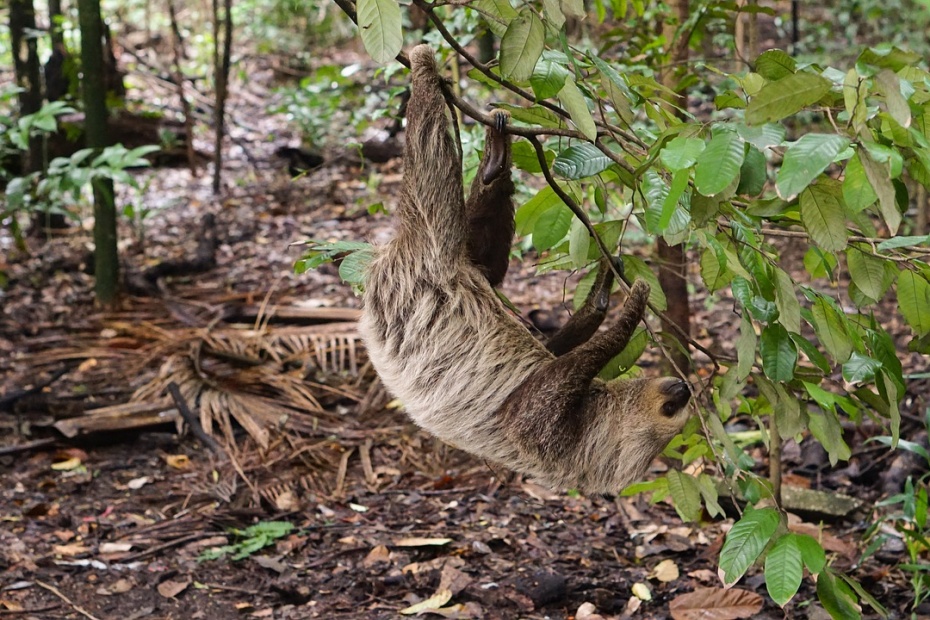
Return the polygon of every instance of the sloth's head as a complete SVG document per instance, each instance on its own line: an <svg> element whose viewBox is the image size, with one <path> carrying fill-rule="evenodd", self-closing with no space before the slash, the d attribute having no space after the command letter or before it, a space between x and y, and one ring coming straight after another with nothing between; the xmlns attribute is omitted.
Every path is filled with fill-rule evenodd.
<svg viewBox="0 0 930 620"><path fill-rule="evenodd" d="M619 407L621 424L625 427L638 427L645 437L660 445L654 447L656 453L660 452L671 438L681 431L688 419L689 413L687 406L691 396L691 386L681 379L670 377L658 378L620 379L607 383L608 388L614 395L616 403Z"/></svg>

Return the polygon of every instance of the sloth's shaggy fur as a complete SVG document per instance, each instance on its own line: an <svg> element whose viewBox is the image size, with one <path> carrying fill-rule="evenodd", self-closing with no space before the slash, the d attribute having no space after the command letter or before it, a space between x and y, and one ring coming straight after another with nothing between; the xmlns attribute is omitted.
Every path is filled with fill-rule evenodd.
<svg viewBox="0 0 930 620"><path fill-rule="evenodd" d="M685 423L690 392L686 383L674 378L601 381L595 375L626 345L645 310L649 286L636 281L617 322L605 331L595 333L604 313L611 280L602 276L580 315L589 319L567 324L559 346L549 350L510 314L491 287L503 278L513 231L510 171L510 140L505 135L505 118L498 117L498 126L489 128L483 163L467 204L463 195L461 163L448 123L434 51L422 44L411 51L412 94L408 104L404 180L398 209L399 223L394 240L379 248L366 276L362 333L374 365L387 388L403 402L410 417L420 426L454 446L557 487L570 487L586 492L615 492L643 476L650 462Z"/></svg>

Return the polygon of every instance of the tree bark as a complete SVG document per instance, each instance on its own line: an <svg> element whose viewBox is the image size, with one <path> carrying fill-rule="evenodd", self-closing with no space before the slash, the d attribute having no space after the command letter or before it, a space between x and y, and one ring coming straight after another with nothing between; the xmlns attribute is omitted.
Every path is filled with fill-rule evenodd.
<svg viewBox="0 0 930 620"><path fill-rule="evenodd" d="M659 281L668 301L667 320L686 334L690 334L690 310L687 283L687 263L683 245L669 246L661 236L657 242L657 251L659 262ZM663 33L669 47L669 64L662 76L663 84L676 92L674 103L682 109L687 109L687 96L679 91L676 69L684 69L688 58L688 37L686 32L676 38L676 33L679 26L687 22L689 15L689 0L670 0L672 15L663 23ZM686 376L690 373L691 363L686 343L676 336L672 328L667 322L663 326L669 355L677 369Z"/></svg>
<svg viewBox="0 0 930 620"><path fill-rule="evenodd" d="M35 14L32 0L11 0L9 13L11 40L13 52L15 79L18 86L23 89L19 94L19 111L20 117L29 115L39 111L42 105L42 89L36 37L29 35L36 30ZM28 150L23 157L23 174L43 170L43 155L42 138L38 136L30 137Z"/></svg>
<svg viewBox="0 0 930 620"><path fill-rule="evenodd" d="M79 0L78 5L81 40L82 76L82 93L85 111L85 136L88 147L99 151L107 145L107 118L104 52L103 43L104 37L99 0ZM119 272L117 246L117 222L112 181L95 180L93 184L94 202L94 223L96 296L98 302L104 305L114 305L118 294Z"/></svg>
<svg viewBox="0 0 930 620"><path fill-rule="evenodd" d="M222 55L220 51L220 44L221 28L219 10L219 0L213 0L214 38L214 57L216 89L216 128L214 153L215 165L213 183L214 195L220 192L222 165L222 144L225 132L225 108L227 96L228 78L230 70L230 62L233 26L231 8L231 0L224 0L223 33L223 46Z"/></svg>

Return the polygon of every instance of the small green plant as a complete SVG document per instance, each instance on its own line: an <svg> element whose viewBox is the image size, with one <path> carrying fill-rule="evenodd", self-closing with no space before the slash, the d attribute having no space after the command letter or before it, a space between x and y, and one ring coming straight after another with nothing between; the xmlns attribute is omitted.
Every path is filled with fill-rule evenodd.
<svg viewBox="0 0 930 620"><path fill-rule="evenodd" d="M232 544L214 548L204 551L197 559L201 562L219 559L230 555L232 560L237 561L248 557L260 550L273 544L277 540L289 534L294 528L292 523L281 521L263 521L242 530L234 528L227 530L240 540Z"/></svg>
<svg viewBox="0 0 930 620"><path fill-rule="evenodd" d="M930 598L930 562L927 558L930 553L930 529L928 525L928 482L930 478L930 453L922 444L899 439L896 448L915 454L923 460L924 468L929 471L915 480L911 475L906 479L903 491L876 504L876 510L892 509L878 517L867 530L866 537L869 543L863 554L861 562L880 549L895 536L882 526L890 525L905 547L908 561L899 565L900 569L911 575L910 582L914 597L912 611ZM883 436L874 440L892 447L895 442L891 436ZM930 407L925 414L924 426L930 430Z"/></svg>

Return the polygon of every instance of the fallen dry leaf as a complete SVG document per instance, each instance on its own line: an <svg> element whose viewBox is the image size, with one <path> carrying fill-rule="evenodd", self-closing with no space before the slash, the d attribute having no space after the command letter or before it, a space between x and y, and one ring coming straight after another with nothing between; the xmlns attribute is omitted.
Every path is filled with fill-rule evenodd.
<svg viewBox="0 0 930 620"><path fill-rule="evenodd" d="M98 550L100 554L121 553L130 551L132 547L132 543L122 543L106 542L99 545Z"/></svg>
<svg viewBox="0 0 930 620"><path fill-rule="evenodd" d="M126 485L128 489L133 490L137 490L148 484L152 482L151 477L147 476L143 476L130 480Z"/></svg>
<svg viewBox="0 0 930 620"><path fill-rule="evenodd" d="M662 561L655 567L650 575L651 578L654 578L661 582L666 583L677 580L679 577L679 570L674 560L667 559Z"/></svg>
<svg viewBox="0 0 930 620"><path fill-rule="evenodd" d="M185 590L191 585L191 578L187 578L182 580L167 580L161 583L157 586L157 590L162 597L167 598L173 598Z"/></svg>
<svg viewBox="0 0 930 620"><path fill-rule="evenodd" d="M165 455L164 457L168 466L175 469L187 469L190 465L190 461L188 456L184 454L177 455Z"/></svg>
<svg viewBox="0 0 930 620"><path fill-rule="evenodd" d="M632 587L632 592L635 597L643 601L648 601L652 600L652 596L651 591L647 585L643 583L635 583Z"/></svg>
<svg viewBox="0 0 930 620"><path fill-rule="evenodd" d="M53 548L54 553L63 556L75 556L91 552L90 549L81 543L72 543L74 544L58 545L54 545Z"/></svg>
<svg viewBox="0 0 930 620"><path fill-rule="evenodd" d="M575 614L575 620L604 620L602 616L597 613L595 605L589 602L581 604Z"/></svg>
<svg viewBox="0 0 930 620"><path fill-rule="evenodd" d="M673 620L734 620L751 617L761 611L764 602L760 595L750 591L736 588L727 589L721 588L698 588L691 592L678 596L670 602L669 609Z"/></svg>
<svg viewBox="0 0 930 620"><path fill-rule="evenodd" d="M72 457L64 461L56 462L51 465L51 469L58 471L70 471L76 469L82 465L82 460L78 457Z"/></svg>
<svg viewBox="0 0 930 620"><path fill-rule="evenodd" d="M447 589L439 589L433 596L418 603L401 610L400 613L404 615L414 615L428 610L432 611L445 605L452 597L452 592Z"/></svg>
<svg viewBox="0 0 930 620"><path fill-rule="evenodd" d="M436 546L443 546L453 541L449 538L427 538L413 537L411 538L405 538L394 541L394 546L403 547Z"/></svg>
<svg viewBox="0 0 930 620"><path fill-rule="evenodd" d="M378 545L372 549L362 562L362 566L367 568L381 562L390 562L390 553L387 547L383 545Z"/></svg>
<svg viewBox="0 0 930 620"><path fill-rule="evenodd" d="M472 581L472 577L452 566L447 564L442 567L439 590L448 590L454 595L465 589Z"/></svg>

